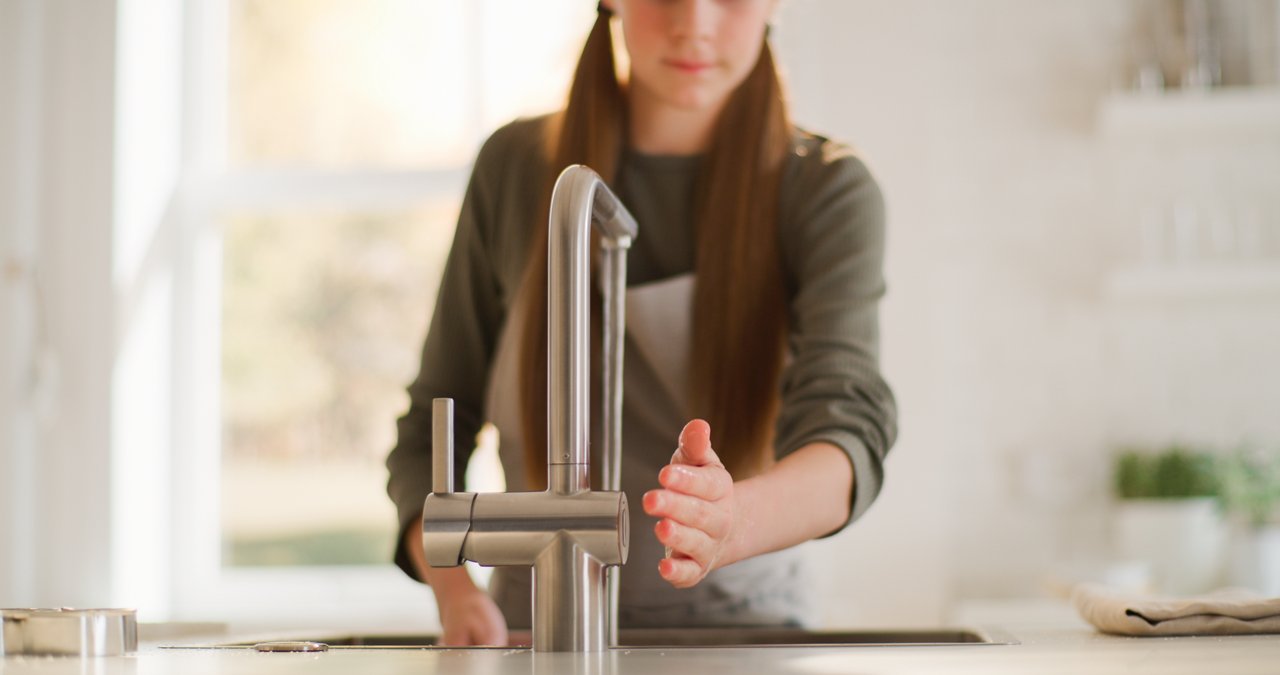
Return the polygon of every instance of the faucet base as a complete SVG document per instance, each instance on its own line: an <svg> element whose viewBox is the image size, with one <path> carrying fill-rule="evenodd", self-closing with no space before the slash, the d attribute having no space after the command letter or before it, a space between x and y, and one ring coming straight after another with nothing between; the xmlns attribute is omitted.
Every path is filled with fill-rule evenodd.
<svg viewBox="0 0 1280 675"><path fill-rule="evenodd" d="M535 651L559 651L596 652L608 649L606 612L608 595L604 563L579 546L571 535L562 533L536 557L533 569L533 646Z"/></svg>

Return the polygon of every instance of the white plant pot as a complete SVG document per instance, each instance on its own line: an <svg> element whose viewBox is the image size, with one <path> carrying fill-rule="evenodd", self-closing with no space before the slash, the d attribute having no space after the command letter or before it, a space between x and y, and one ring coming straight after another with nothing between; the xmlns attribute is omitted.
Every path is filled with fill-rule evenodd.
<svg viewBox="0 0 1280 675"><path fill-rule="evenodd" d="M1117 553L1123 561L1147 563L1150 567L1152 591L1172 595L1192 595L1216 588L1222 582L1226 543L1226 531L1216 500L1209 498L1125 500L1119 501L1113 534Z"/></svg>
<svg viewBox="0 0 1280 675"><path fill-rule="evenodd" d="M1268 597L1280 597L1280 523L1261 527L1244 527L1237 530L1233 549L1232 584L1252 589Z"/></svg>

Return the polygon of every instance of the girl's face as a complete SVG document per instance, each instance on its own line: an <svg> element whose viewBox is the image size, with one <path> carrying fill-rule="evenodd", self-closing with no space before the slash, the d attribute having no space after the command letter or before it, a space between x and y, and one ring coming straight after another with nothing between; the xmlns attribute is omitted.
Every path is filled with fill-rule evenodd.
<svg viewBox="0 0 1280 675"><path fill-rule="evenodd" d="M743 82L758 60L767 23L776 5L776 0L609 0L604 3L620 17L631 64L631 88L634 95L652 96L661 103L689 111L718 109L738 85Z"/></svg>

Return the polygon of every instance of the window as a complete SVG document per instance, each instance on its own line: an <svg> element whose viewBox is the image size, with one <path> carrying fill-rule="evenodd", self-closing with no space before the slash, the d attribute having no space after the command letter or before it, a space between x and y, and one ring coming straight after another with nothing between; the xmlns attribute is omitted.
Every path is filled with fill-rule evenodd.
<svg viewBox="0 0 1280 675"><path fill-rule="evenodd" d="M394 441L394 418L405 406L403 386L413 374L457 208L456 199L442 199L413 210L380 212L306 211L227 218L219 224L223 234L221 511L224 566L384 564L393 545L395 513L382 490L386 480L383 459Z"/></svg>
<svg viewBox="0 0 1280 675"><path fill-rule="evenodd" d="M526 2L518 0L228 0L221 6L189 1L187 88L194 107L187 120L189 214L181 244L188 253L187 282L178 284L177 335L190 337L179 363L177 424L190 424L192 439L175 466L175 520L186 524L176 529L175 614L184 617L288 619L425 614L408 581L388 563L395 530L394 510L385 495L385 455L395 441L395 420L408 404L403 390L414 374L471 161L485 135L509 119L558 107L595 9L581 0Z"/></svg>

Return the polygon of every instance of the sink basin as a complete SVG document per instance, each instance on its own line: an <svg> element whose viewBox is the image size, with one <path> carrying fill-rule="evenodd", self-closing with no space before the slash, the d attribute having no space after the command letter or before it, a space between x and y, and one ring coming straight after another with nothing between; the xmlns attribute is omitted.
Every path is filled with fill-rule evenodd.
<svg viewBox="0 0 1280 675"><path fill-rule="evenodd" d="M864 647L978 645L1017 644L1016 640L1003 632L989 629L958 628L842 631L814 631L784 628L682 628L622 629L619 635L620 648L676 648L815 646L860 646ZM414 649L437 648L438 635L421 634L353 634L349 635L318 635L297 639L297 643L320 643L334 649ZM511 647L527 647L532 643L528 631L513 631L510 636ZM229 648L254 648L263 642L234 642L202 647ZM196 648L189 645L182 645L175 648Z"/></svg>

